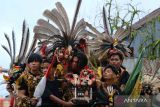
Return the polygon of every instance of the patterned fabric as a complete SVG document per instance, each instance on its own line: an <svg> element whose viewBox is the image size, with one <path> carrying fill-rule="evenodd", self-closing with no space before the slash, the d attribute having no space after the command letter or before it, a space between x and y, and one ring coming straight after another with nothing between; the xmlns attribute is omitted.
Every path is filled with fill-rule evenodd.
<svg viewBox="0 0 160 107"><path fill-rule="evenodd" d="M97 87L97 91L96 95L98 103L99 102L106 102L104 103L108 106L109 104L109 107L112 107L113 105L113 100L112 102L114 95L119 95L121 92L119 88L115 85L112 85L114 91L112 92L114 92L113 95L110 96L108 93L107 89L105 88L104 84L100 84L100 85L101 86Z"/></svg>
<svg viewBox="0 0 160 107"><path fill-rule="evenodd" d="M15 107L35 107L31 105L31 102L29 97L22 98L18 97L16 97L15 103Z"/></svg>
<svg viewBox="0 0 160 107"><path fill-rule="evenodd" d="M17 83L17 86L18 90L25 90L26 92L26 96L28 97L22 98L18 97L16 98L16 102L15 107L34 107L31 105L30 98L32 98L35 90L35 88L39 82L43 75L42 73L37 76L30 72L26 72L22 74L18 79L16 83Z"/></svg>

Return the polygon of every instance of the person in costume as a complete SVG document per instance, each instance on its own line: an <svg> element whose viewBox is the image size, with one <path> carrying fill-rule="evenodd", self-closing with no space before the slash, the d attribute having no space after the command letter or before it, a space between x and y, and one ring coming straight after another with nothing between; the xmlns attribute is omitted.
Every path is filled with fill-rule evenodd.
<svg viewBox="0 0 160 107"><path fill-rule="evenodd" d="M28 61L29 71L24 72L18 79L16 83L18 91L18 95L16 99L15 106L16 107L34 107L36 103L36 99L34 97L33 99L33 94L35 90L35 88L39 82L42 76L43 76L43 72L42 74L40 67L41 67L42 59L42 57L38 54L34 54L36 53L29 55Z"/></svg>
<svg viewBox="0 0 160 107"><path fill-rule="evenodd" d="M123 91L124 88L126 83L127 83L128 80L130 75L129 74L126 70L127 69L123 66L122 65L124 57L121 51L120 51L116 49L110 49L108 52L107 57L108 55L108 63L115 66L118 70L119 76L119 81L118 85L119 85L122 91Z"/></svg>
<svg viewBox="0 0 160 107"><path fill-rule="evenodd" d="M112 107L113 105L113 99L114 95L119 95L121 91L120 90L117 85L118 77L117 79L118 74L118 70L112 65L106 65L102 73L102 76L101 81L96 81L97 83L97 92L96 96L97 98L97 102L99 102L103 105L108 105L106 106Z"/></svg>
<svg viewBox="0 0 160 107"><path fill-rule="evenodd" d="M71 60L69 61L68 72L71 73L78 74L79 75L81 70L84 69L85 65L86 66L88 62L87 56L82 52L77 49L75 49L72 56Z"/></svg>
<svg viewBox="0 0 160 107"><path fill-rule="evenodd" d="M21 41L18 54L16 54L16 48L17 50L16 42L16 38L15 33L16 32L12 31L12 35L10 37L5 33L4 35L8 43L8 46L4 45L2 45L2 48L8 53L11 60L10 65L10 67L8 71L8 75L4 74L3 76L5 81L6 81L7 85L7 91L9 91L11 100L10 101L10 107L14 107L15 98L17 97L17 91L15 87L16 87L15 84L17 80L20 76L24 70L25 68L26 70L26 64L28 57L32 51L35 47L35 45L34 45L36 41L35 42L35 38L32 39L34 39L32 43L31 42L30 50L29 47L29 40L30 34L29 30L30 31L25 21L23 21L22 33L21 37ZM19 39L19 36L18 37ZM10 38L11 37L13 38Z"/></svg>
<svg viewBox="0 0 160 107"><path fill-rule="evenodd" d="M55 77L55 73L60 71L62 67L59 67L63 65L59 64L57 63L59 62L54 62L53 66L49 74L49 77L47 78L45 90L41 98L42 98L42 105L39 107L64 107L62 106L66 107L70 107L74 105L73 104L72 102L67 102L62 99L63 94L62 91L63 93L62 86L62 81L59 80L59 79Z"/></svg>
<svg viewBox="0 0 160 107"><path fill-rule="evenodd" d="M71 78L75 78L73 76L74 73L76 76L79 76L82 69L84 69L84 68L87 64L87 60L88 62L86 55L82 52L77 49L74 49L72 57L69 62L67 70L65 77L67 77L66 80L69 80L67 78L71 76ZM69 87L72 87L69 85L67 85L69 81L66 81L65 93L64 96L66 100L68 100L72 98L73 96L73 92L72 94L70 89L69 91ZM70 76L66 76L70 74L71 74ZM74 80L73 81L74 83Z"/></svg>
<svg viewBox="0 0 160 107"><path fill-rule="evenodd" d="M51 62L47 59L44 59L41 66L42 72L44 72L44 74L47 70L50 63Z"/></svg>

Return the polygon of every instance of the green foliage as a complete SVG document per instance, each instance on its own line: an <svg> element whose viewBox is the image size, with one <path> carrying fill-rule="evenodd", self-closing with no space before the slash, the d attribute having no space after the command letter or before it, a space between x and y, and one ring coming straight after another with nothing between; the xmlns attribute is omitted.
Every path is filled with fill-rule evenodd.
<svg viewBox="0 0 160 107"><path fill-rule="evenodd" d="M140 52L141 50L141 49L145 47L146 49L146 57L147 57L152 60L158 58L156 57L160 57L160 40L155 40L154 35L155 37L156 27L156 21L159 20L159 17L158 17L154 19L153 20L148 22L144 28L139 30L141 37L142 35L143 41L140 46L139 49Z"/></svg>
<svg viewBox="0 0 160 107"><path fill-rule="evenodd" d="M141 11L136 8L136 7L131 4L133 3L129 3L126 5L122 6L118 5L116 1L110 0L106 0L106 5L105 5L108 11L107 12L107 16L110 28L110 30L111 36L118 28L122 27L121 28L129 29L131 33L130 32L130 37L133 30L131 27L133 23L136 16L138 16L138 15ZM126 9L126 7L127 7L129 8ZM122 8L123 6L124 8Z"/></svg>

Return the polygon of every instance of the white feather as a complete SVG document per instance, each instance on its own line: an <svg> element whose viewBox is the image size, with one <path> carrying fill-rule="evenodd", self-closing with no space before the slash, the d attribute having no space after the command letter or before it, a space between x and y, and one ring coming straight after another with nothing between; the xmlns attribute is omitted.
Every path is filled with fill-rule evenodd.
<svg viewBox="0 0 160 107"><path fill-rule="evenodd" d="M43 19L39 19L37 22L38 25L43 26L46 28L50 29L51 31L58 35L60 34L58 29L48 22Z"/></svg>
<svg viewBox="0 0 160 107"><path fill-rule="evenodd" d="M84 23L84 19L81 19L76 25L74 31L73 30L73 35L78 35L76 34L83 30L85 30L86 26L85 21Z"/></svg>
<svg viewBox="0 0 160 107"><path fill-rule="evenodd" d="M37 39L42 40L48 40L51 36L45 34L41 34L39 33L36 37Z"/></svg>
<svg viewBox="0 0 160 107"><path fill-rule="evenodd" d="M24 51L26 47L27 43L26 45L27 41L27 36L28 38L27 33L27 28L25 28L24 35L24 40L23 41L21 51L20 49L21 52L19 56L20 59L22 59L24 54L25 54ZM21 42L22 42L22 41L21 40Z"/></svg>
<svg viewBox="0 0 160 107"><path fill-rule="evenodd" d="M51 12L56 16L54 17L58 17L57 18L61 24L62 28L63 26L63 30L66 34L67 30L67 27L64 19L60 13L55 9L54 8Z"/></svg>
<svg viewBox="0 0 160 107"><path fill-rule="evenodd" d="M40 99L44 92L46 85L46 83L47 79L45 75L43 78L42 76L42 78L36 87L34 94L34 97ZM39 99L39 101L40 101L40 100ZM38 104L39 104L39 103L38 102Z"/></svg>
<svg viewBox="0 0 160 107"><path fill-rule="evenodd" d="M64 31L62 26L61 25L60 21L59 21L55 15L56 14L54 14L48 10L45 10L44 14L43 12L43 15L54 22L61 31Z"/></svg>
<svg viewBox="0 0 160 107"><path fill-rule="evenodd" d="M55 35L55 32L54 32L49 29L42 26L35 26L33 31L38 34L41 33L39 34L44 34L52 36Z"/></svg>
<svg viewBox="0 0 160 107"><path fill-rule="evenodd" d="M95 28L90 24L87 22L86 21L86 26L90 29L95 33L97 34L95 35L101 35L101 33L97 30L95 29L97 28Z"/></svg>
<svg viewBox="0 0 160 107"><path fill-rule="evenodd" d="M71 34L70 33L70 25L68 17L66 12L64 8L60 2L57 2L56 5L57 8L60 14L61 14L65 21L67 28L67 35Z"/></svg>

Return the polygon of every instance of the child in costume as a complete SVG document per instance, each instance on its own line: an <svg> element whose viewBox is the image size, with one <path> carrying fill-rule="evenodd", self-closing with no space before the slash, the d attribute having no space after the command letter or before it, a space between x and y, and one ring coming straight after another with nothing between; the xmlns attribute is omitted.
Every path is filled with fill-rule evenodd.
<svg viewBox="0 0 160 107"><path fill-rule="evenodd" d="M35 88L39 82L42 76L43 76L43 72L42 74L40 67L41 69L42 57L38 54L31 54L28 59L28 61L29 71L24 72L18 79L16 83L18 91L18 95L16 99L15 106L16 107L34 107L36 103L36 99L33 96L33 95Z"/></svg>
<svg viewBox="0 0 160 107"><path fill-rule="evenodd" d="M118 71L115 67L111 65L107 65L104 69L102 73L102 76L101 81L97 81L97 101L100 102L98 101L105 103L103 104L110 106L108 107L112 107L113 105L113 99L114 95L116 95L120 94L120 90L117 86L116 83L117 85L118 77L117 79L118 75Z"/></svg>

